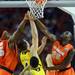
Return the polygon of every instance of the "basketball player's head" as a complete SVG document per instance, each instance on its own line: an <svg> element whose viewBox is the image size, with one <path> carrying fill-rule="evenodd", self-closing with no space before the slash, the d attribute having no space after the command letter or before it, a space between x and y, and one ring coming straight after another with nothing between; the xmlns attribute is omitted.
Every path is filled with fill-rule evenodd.
<svg viewBox="0 0 75 75"><path fill-rule="evenodd" d="M61 37L62 41L62 45L63 43L64 45L68 43L72 40L72 33L69 31L64 31L66 32L62 33Z"/></svg>

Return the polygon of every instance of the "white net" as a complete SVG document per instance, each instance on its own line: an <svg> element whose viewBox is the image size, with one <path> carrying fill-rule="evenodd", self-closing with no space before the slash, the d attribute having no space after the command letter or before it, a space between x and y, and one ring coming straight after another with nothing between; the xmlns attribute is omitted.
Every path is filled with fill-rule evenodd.
<svg viewBox="0 0 75 75"><path fill-rule="evenodd" d="M26 1L29 7L32 14L37 18L43 18L44 16L44 8L47 1L46 1L42 4L40 5L35 2L35 0L29 0L31 1L27 0Z"/></svg>

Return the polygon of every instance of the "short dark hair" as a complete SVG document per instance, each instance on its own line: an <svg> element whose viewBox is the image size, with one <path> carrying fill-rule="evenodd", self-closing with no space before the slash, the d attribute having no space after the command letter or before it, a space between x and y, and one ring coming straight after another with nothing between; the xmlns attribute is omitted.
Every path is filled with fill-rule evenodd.
<svg viewBox="0 0 75 75"><path fill-rule="evenodd" d="M32 68L36 68L38 66L39 62L38 58L34 56L32 58L31 56L30 63L30 64Z"/></svg>
<svg viewBox="0 0 75 75"><path fill-rule="evenodd" d="M19 41L18 44L18 48L22 51L27 50L27 45L23 40L23 39Z"/></svg>

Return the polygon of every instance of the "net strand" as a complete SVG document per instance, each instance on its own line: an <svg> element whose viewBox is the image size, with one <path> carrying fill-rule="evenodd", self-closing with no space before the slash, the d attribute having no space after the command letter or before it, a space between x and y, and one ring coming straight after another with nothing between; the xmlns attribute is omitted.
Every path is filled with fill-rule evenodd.
<svg viewBox="0 0 75 75"><path fill-rule="evenodd" d="M46 2L44 4L40 5L36 4L36 2L34 1L29 1L27 0L27 3L29 7L32 14L37 18L43 18L44 16L44 9Z"/></svg>

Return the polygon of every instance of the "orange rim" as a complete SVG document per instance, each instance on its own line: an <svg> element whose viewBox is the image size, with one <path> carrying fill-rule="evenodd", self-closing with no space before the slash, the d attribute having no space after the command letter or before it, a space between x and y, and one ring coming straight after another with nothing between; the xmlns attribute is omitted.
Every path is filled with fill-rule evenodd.
<svg viewBox="0 0 75 75"><path fill-rule="evenodd" d="M36 4L41 5L42 5L48 0L35 0Z"/></svg>

